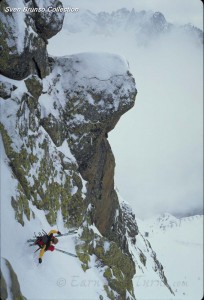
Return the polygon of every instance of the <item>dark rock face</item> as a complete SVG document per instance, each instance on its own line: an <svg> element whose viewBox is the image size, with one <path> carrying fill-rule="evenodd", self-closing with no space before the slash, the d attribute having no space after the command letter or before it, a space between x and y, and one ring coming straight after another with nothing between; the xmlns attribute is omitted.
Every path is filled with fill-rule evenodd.
<svg viewBox="0 0 204 300"><path fill-rule="evenodd" d="M39 79L38 77L39 76L33 75L31 76L25 80L25 83L29 93L36 99L38 99L42 92L43 88L42 83Z"/></svg>
<svg viewBox="0 0 204 300"><path fill-rule="evenodd" d="M9 284L11 286L7 286L6 282L1 271L1 298L2 300L6 300L8 296L8 294L7 290L9 289L13 296L13 299L24 300L26 300L26 298L22 295L19 283L18 278L10 263L7 259L3 259L5 260L6 267L7 267L9 272L11 285Z"/></svg>
<svg viewBox="0 0 204 300"><path fill-rule="evenodd" d="M0 278L1 288L0 292L1 290L1 298L2 300L6 300L8 296L7 287L6 282L2 273L2 271L0 271L0 276L1 276Z"/></svg>
<svg viewBox="0 0 204 300"><path fill-rule="evenodd" d="M56 12L55 8L56 9L59 8L63 8L62 3L59 1L54 0L46 1L32 0L30 6L30 8L45 8L46 12L35 12L33 17L38 34L46 40L49 39L58 33L61 29L63 24L64 16L64 12ZM50 9L49 13L46 11Z"/></svg>
<svg viewBox="0 0 204 300"><path fill-rule="evenodd" d="M175 295L172 289L168 283L167 279L164 273L164 270L162 265L157 258L156 254L153 250L149 241L147 240L146 239L147 246L148 244L149 249L151 249L151 255L155 263L154 267L154 271L159 273L159 275L164 284L165 284L172 294Z"/></svg>
<svg viewBox="0 0 204 300"><path fill-rule="evenodd" d="M11 96L12 91L13 91L18 88L14 85L11 85L13 84L7 82L7 83L0 82L0 97L1 97L5 100L10 98Z"/></svg>
<svg viewBox="0 0 204 300"><path fill-rule="evenodd" d="M47 51L46 49L47 39L50 38L60 31L62 27L64 17L64 13L52 13L45 11L44 13L32 12L27 13L23 12L23 8L27 6L30 10L40 6L36 5L39 3L41 7L46 6L46 4L42 4L41 1L23 1L18 5L21 11L15 12L6 11L7 6L13 8L15 7L14 1L8 0L0 2L0 58L0 74L16 80L20 80L25 78L31 74L37 74L40 78L44 78L49 72ZM61 1L53 0L48 2L52 7L56 7L61 6Z"/></svg>
<svg viewBox="0 0 204 300"><path fill-rule="evenodd" d="M52 59L51 64L52 73L54 77L49 85L53 87L49 91L50 95L55 99L55 107L57 107L60 113L60 118L55 118L52 114L45 118L41 121L46 130L53 139L54 143L58 145L66 138L73 153L77 160L79 171L84 179L88 182L88 187L87 202L91 204L93 208L91 217L93 222L102 234L112 240L116 241L127 252L124 221L119 204L117 195L114 189L114 178L115 160L111 148L107 139L107 133L113 129L120 118L125 112L132 108L134 104L136 93L135 83L133 78L124 62L119 57L112 55L105 55L106 62L112 63L113 67L107 67L109 73L104 80L104 74L96 71L92 66L92 61L101 61L99 68L102 68L104 58L100 54L92 55L83 54L81 55L75 55L65 58ZM57 86L64 91L64 105L60 107L61 98L54 92ZM116 62L119 69L119 74L114 71ZM84 66L87 70L87 75L83 75L83 70ZM61 127L61 138L57 133ZM58 75L54 75L57 72L54 70L58 70ZM44 102L42 96L41 101Z"/></svg>
<svg viewBox="0 0 204 300"><path fill-rule="evenodd" d="M137 224L135 220L135 216L129 206L123 202L122 204L121 202L121 206L123 214L123 221L127 230L129 238L130 237L132 244L136 244L136 236L138 235L139 231Z"/></svg>
<svg viewBox="0 0 204 300"><path fill-rule="evenodd" d="M82 267L85 272L89 267L90 255L94 255L97 257L96 264L100 269L100 266L108 266L105 268L103 268L102 272L108 284L104 286L106 292L108 297L112 300L122 300L127 299L131 300L135 299L133 287L132 283L132 279L135 273L135 265L133 259L125 253L123 251L117 244L104 237L99 237L91 228L85 227L82 234L80 238L80 243L76 247L76 251L79 258L82 263ZM130 294L128 295L131 297L126 297L127 290ZM113 291L118 292L114 295Z"/></svg>
<svg viewBox="0 0 204 300"><path fill-rule="evenodd" d="M95 155L93 160L89 160L90 164L89 169L89 178L88 193L87 197L93 206L92 221L97 227L101 233L101 234L114 241L124 250L127 251L126 242L124 237L126 230L124 226L123 221L122 214L120 209L117 195L114 189L114 178L115 160L109 143L105 137L103 137L98 139L98 146L96 150L97 155Z"/></svg>

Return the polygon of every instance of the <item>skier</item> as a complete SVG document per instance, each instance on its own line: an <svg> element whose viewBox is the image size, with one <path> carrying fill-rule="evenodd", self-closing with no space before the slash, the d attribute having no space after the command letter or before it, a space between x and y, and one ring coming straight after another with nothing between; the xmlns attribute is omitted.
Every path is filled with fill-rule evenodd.
<svg viewBox="0 0 204 300"><path fill-rule="evenodd" d="M51 244L55 244L55 246L58 242L58 239L52 234L57 234L61 235L61 232L60 232L56 230L51 230L47 235L40 237L39 236L35 243L35 244L39 246L41 249L39 256L39 263L42 263L42 258L45 252L48 251L54 251L55 249L55 247Z"/></svg>

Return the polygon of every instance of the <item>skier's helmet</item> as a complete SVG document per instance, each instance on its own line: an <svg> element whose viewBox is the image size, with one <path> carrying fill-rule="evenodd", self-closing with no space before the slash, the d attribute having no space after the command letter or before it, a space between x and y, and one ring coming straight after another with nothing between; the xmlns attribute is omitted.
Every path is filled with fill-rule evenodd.
<svg viewBox="0 0 204 300"><path fill-rule="evenodd" d="M53 243L56 244L58 243L58 240L55 236L53 239Z"/></svg>

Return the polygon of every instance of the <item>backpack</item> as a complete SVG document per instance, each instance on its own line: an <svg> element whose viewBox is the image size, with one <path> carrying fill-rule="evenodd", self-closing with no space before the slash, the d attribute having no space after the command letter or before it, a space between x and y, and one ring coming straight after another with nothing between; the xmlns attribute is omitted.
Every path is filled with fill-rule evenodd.
<svg viewBox="0 0 204 300"><path fill-rule="evenodd" d="M37 236L36 239L35 244L39 246L41 248L42 248L46 245L45 251L46 250L48 250L46 249L50 246L50 242L53 236L53 234L49 235L45 234L43 235Z"/></svg>
<svg viewBox="0 0 204 300"><path fill-rule="evenodd" d="M41 241L45 244L47 244L47 243L49 240L49 236L47 235L45 235L41 237Z"/></svg>

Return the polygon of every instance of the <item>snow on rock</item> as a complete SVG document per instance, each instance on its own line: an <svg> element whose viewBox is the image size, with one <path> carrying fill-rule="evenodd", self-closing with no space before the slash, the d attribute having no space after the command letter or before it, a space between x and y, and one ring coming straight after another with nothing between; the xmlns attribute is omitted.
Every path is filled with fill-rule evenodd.
<svg viewBox="0 0 204 300"><path fill-rule="evenodd" d="M68 158L71 162L72 162L76 163L76 159L75 158L72 154L68 145L67 141L65 140L60 147L57 147L58 151L59 151L63 153L65 157L64 162L66 159L67 156Z"/></svg>
<svg viewBox="0 0 204 300"><path fill-rule="evenodd" d="M166 273L156 253L152 247L148 239L145 238L144 233L140 227L140 222L136 222L135 216L127 202L123 200L119 193L117 192L120 203L124 217L127 229L126 236L128 243L128 247L131 255L135 263L136 269L135 275L133 279L133 283L135 294L138 300L146 299L150 299L150 294L153 299L174 299L174 292L171 285L168 280L168 275L166 278Z"/></svg>
<svg viewBox="0 0 204 300"><path fill-rule="evenodd" d="M20 81L14 80L1 76L2 82L11 84L16 87L11 93L11 97L5 100L1 98L1 110L2 114L1 123L1 130L4 142L13 172L19 181L20 191L16 199L13 199L12 204L16 211L16 218L22 224L26 223L24 222L24 212L29 220L30 218L29 201L35 204L38 208L42 208L44 201L46 211L51 209L47 215L50 219L51 223L55 220L58 208L63 205L63 215L65 220L67 212L65 202L67 203L69 197L71 198L75 207L75 199L83 202L84 193L86 193L86 189L77 171L77 162L65 140L59 148L55 145L43 126L40 125L40 107L37 100L36 85L40 80L33 77L31 81L33 86L29 93L26 84L28 79ZM62 193L62 189L66 186L66 193ZM23 196L24 205L20 204ZM83 205L76 206L81 210ZM79 195L83 187L82 196ZM70 178L74 175L74 179Z"/></svg>
<svg viewBox="0 0 204 300"><path fill-rule="evenodd" d="M108 80L115 75L118 76L126 75L129 68L128 64L125 58L115 54L105 53L82 53L69 56L72 60L71 64L73 69L76 74L75 80L82 80L85 76L85 78L90 79L93 77L97 78L100 80ZM70 64L68 66L64 68L66 72L67 67L68 69ZM66 78L64 78L64 79L66 83ZM63 64L63 61L60 63Z"/></svg>
<svg viewBox="0 0 204 300"><path fill-rule="evenodd" d="M64 109L66 105L74 104L74 109L85 106L81 113L73 115L75 122L81 123L91 121L95 121L100 120L98 115L102 112L109 114L112 111L117 111L123 106L132 105L133 104L131 95L135 95L135 84L133 78L130 77L128 64L125 59L117 55L101 53L83 53L59 58L54 60L51 74L46 79L44 86L44 91L47 90L47 94L43 94L40 98L41 107L44 107L44 115L50 113L57 117L58 113L56 109L61 107ZM86 104L89 105L96 114L90 116L90 112L85 112ZM73 104L73 99L77 96L78 94L77 100ZM54 91L52 88L53 84L55 87ZM52 95L52 102L49 96Z"/></svg>

